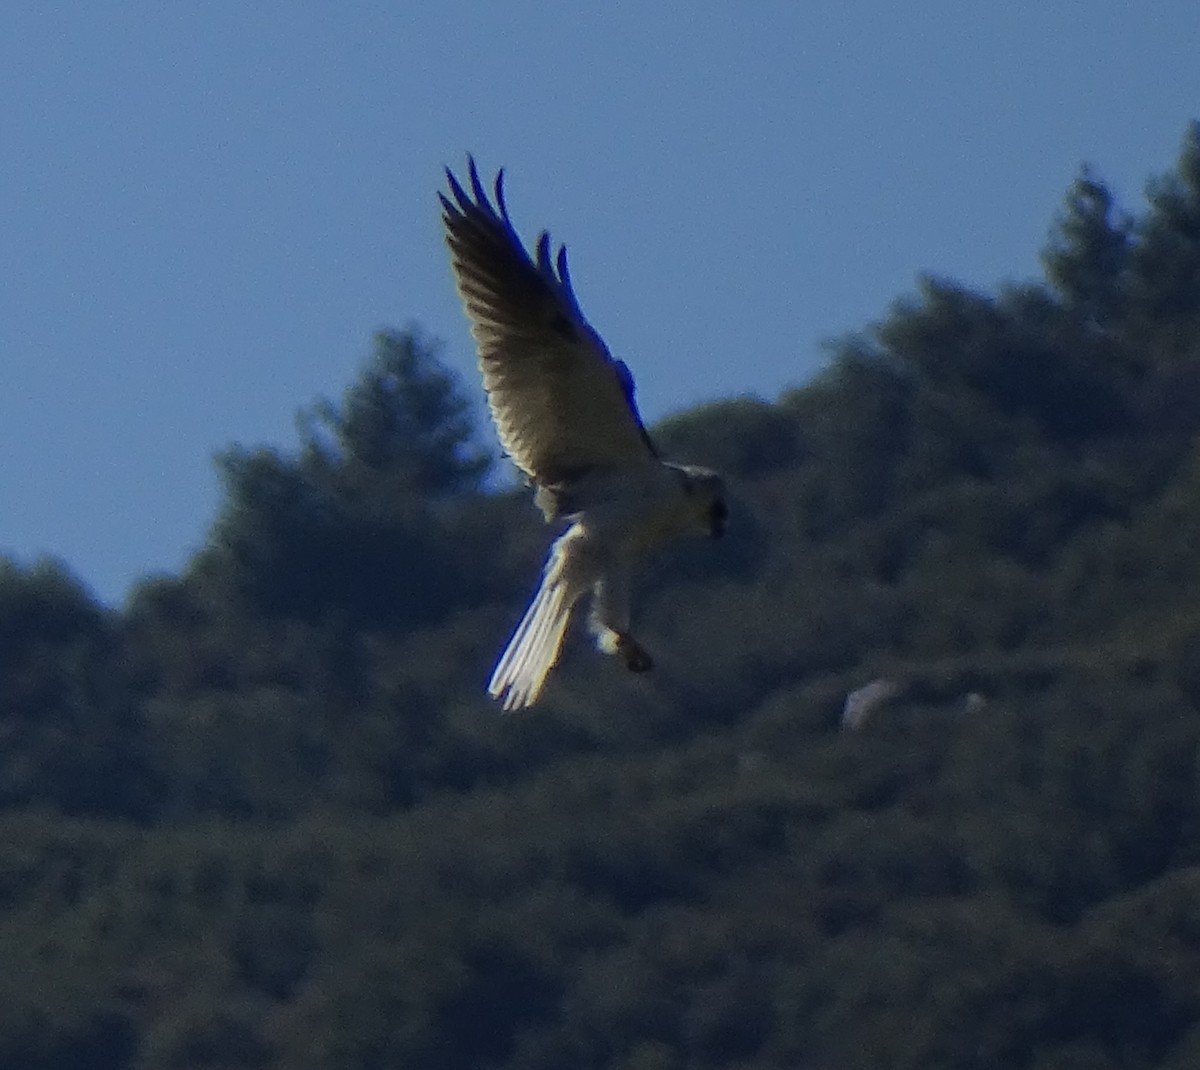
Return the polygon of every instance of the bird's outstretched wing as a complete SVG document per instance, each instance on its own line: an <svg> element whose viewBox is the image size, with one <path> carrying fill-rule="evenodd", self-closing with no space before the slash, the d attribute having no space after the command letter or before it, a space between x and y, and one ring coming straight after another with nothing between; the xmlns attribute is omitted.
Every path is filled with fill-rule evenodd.
<svg viewBox="0 0 1200 1070"><path fill-rule="evenodd" d="M474 160L468 157L470 195L448 169L450 198L440 193L445 231L457 286L471 324L490 410L503 448L523 472L542 485L558 485L598 469L627 467L652 462L656 455L635 407L632 379L624 363L613 359L599 336L582 315L568 273L565 246L552 258L548 233L542 232L532 258L523 246L509 218L503 195L503 170L496 176L494 206L479 178Z"/></svg>

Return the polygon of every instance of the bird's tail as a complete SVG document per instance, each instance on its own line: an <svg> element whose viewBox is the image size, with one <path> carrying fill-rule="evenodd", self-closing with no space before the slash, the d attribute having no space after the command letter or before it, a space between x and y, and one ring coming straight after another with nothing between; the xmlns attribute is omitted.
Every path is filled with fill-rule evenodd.
<svg viewBox="0 0 1200 1070"><path fill-rule="evenodd" d="M488 691L491 696L503 699L503 708L507 711L532 705L538 697L548 674L558 658L573 608L579 597L578 593L571 591L558 569L550 569L500 659L489 682Z"/></svg>

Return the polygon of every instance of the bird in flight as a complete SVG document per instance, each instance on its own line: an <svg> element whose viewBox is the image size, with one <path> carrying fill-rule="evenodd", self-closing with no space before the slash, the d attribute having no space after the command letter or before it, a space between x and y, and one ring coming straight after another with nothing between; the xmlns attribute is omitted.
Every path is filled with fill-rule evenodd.
<svg viewBox="0 0 1200 1070"><path fill-rule="evenodd" d="M535 501L549 524L565 520L569 525L550 548L539 587L494 669L487 691L509 711L534 704L558 658L573 611L583 596L590 595L589 628L600 650L620 657L630 671L650 670L654 661L630 632L632 571L635 562L663 543L691 531L721 536L727 517L723 480L709 469L662 461L637 413L632 376L583 316L569 276L565 246L552 255L549 233L542 232L531 257L512 225L504 199L503 170L495 177L494 202L482 184L474 160L468 156L468 189L447 169L449 195L440 192L444 229L457 288L470 322L489 407L502 447L535 488Z"/></svg>

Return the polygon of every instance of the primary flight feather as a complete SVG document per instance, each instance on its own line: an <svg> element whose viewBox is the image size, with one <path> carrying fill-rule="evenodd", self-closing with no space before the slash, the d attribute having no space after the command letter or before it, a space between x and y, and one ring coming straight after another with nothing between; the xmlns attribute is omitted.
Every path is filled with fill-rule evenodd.
<svg viewBox="0 0 1200 1070"><path fill-rule="evenodd" d="M540 586L495 668L487 690L509 710L535 703L560 652L573 611L583 595L591 595L590 628L601 650L622 656L629 669L643 672L653 661L630 632L630 582L633 563L661 543L691 530L720 535L727 515L721 479L710 470L661 461L637 413L631 374L623 362L615 359L582 314L569 276L565 246L552 256L549 235L543 231L531 257L514 229L504 199L503 171L495 178L493 203L469 157L467 190L448 169L449 196L439 193L453 272L474 336L488 404L503 449L536 487L536 501L549 522L565 519L571 524L552 546Z"/></svg>

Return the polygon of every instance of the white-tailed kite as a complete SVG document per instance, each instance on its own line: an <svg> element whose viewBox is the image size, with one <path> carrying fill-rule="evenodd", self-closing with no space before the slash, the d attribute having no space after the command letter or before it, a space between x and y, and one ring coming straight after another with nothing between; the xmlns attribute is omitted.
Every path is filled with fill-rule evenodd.
<svg viewBox="0 0 1200 1070"><path fill-rule="evenodd" d="M573 609L584 594L592 594L589 626L601 651L620 655L631 671L651 669L653 661L630 632L630 583L633 563L657 545L690 531L721 535L727 516L722 479L710 470L661 461L637 413L629 369L612 355L580 310L568 272L565 246L552 260L549 234L542 232L532 258L512 226L503 196L503 170L495 178L494 205L481 183L473 159L468 158L470 194L447 169L450 197L439 194L454 275L474 336L489 407L503 449L536 487L535 500L549 523L565 519L571 525L552 545L538 590L496 666L487 690L509 710L533 705L559 655Z"/></svg>

